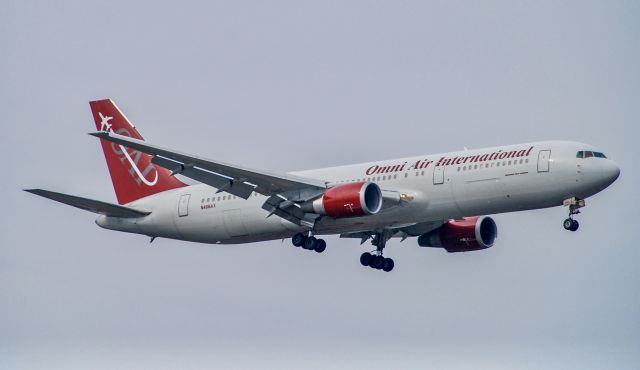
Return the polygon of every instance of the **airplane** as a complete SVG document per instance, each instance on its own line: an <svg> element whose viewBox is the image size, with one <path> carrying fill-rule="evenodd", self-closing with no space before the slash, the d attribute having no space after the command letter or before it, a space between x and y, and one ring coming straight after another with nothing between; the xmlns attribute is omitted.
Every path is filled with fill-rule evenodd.
<svg viewBox="0 0 640 370"><path fill-rule="evenodd" d="M111 99L89 102L97 131L91 134L100 140L117 198L116 204L40 189L24 189L31 193L99 214L95 224L105 229L147 235L152 243L157 237L212 244L237 244L290 238L293 246L320 253L325 251L327 244L320 236L329 235L358 239L361 245L370 240L374 250L361 254L360 264L389 273L395 267L394 261L383 254L388 241L395 237L402 241L415 237L420 247L440 248L450 253L477 251L493 247L498 235L496 222L487 214L493 214L560 206L568 206L568 217L563 223L565 230L576 231L580 225L575 217L585 205L585 199L605 189L620 176L620 167L592 145L569 141L545 141L388 160L287 173L258 170L179 152L147 142ZM194 180L190 186L180 176Z"/></svg>

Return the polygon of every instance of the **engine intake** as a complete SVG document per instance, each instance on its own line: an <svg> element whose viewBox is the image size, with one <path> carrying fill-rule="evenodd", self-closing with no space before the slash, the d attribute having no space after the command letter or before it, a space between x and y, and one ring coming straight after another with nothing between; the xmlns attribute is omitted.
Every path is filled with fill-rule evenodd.
<svg viewBox="0 0 640 370"><path fill-rule="evenodd" d="M462 220L450 220L439 228L428 233L421 235L418 239L418 244L423 247L443 248L448 252L452 253L457 252L465 252L485 249L493 246L497 236L497 227L495 222L491 217L485 216L475 216L461 219Z"/></svg>
<svg viewBox="0 0 640 370"><path fill-rule="evenodd" d="M323 215L327 215L335 218L352 217L377 214L380 210L383 203L382 191L377 184L370 182L357 182L335 186L327 189L321 197L313 201L310 206L303 206L303 209L310 208L315 213Z"/></svg>

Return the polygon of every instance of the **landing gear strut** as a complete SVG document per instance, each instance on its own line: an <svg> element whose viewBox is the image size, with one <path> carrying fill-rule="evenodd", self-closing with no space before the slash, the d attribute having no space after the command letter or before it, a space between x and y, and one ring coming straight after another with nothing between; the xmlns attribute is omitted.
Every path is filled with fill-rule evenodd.
<svg viewBox="0 0 640 370"><path fill-rule="evenodd" d="M569 206L569 217L563 221L563 226L566 230L573 231L577 231L579 227L578 221L573 219L573 216L580 213L579 209L585 206L585 201L574 197L566 200L562 203L566 206Z"/></svg>
<svg viewBox="0 0 640 370"><path fill-rule="evenodd" d="M393 259L389 258L385 258L383 255L383 250L389 237L390 236L383 232L384 233L376 233L371 243L377 248L374 252L366 252L361 255L360 259L360 263L364 266L368 266L374 269L381 270L388 272L392 271L395 265Z"/></svg>
<svg viewBox="0 0 640 370"><path fill-rule="evenodd" d="M321 253L325 251L326 247L326 243L324 239L319 239L312 236L306 236L302 233L296 233L292 238L292 244L297 247L302 247L303 249L316 251L317 253Z"/></svg>

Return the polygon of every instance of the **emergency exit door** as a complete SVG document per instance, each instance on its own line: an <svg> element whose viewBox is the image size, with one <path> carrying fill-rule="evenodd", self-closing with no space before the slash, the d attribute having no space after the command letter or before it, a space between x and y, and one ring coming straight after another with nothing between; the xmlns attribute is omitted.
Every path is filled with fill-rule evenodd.
<svg viewBox="0 0 640 370"><path fill-rule="evenodd" d="M188 208L189 204L190 194L182 194L179 200L178 209L178 215L179 217L183 217L188 216Z"/></svg>

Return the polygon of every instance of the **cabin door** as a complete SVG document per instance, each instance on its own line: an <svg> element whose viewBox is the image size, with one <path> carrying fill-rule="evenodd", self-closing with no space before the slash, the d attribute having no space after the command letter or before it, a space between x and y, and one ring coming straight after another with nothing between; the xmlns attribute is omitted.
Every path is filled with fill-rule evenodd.
<svg viewBox="0 0 640 370"><path fill-rule="evenodd" d="M445 166L436 166L435 168L434 166L433 179L433 184L436 185L443 184L444 182L444 172Z"/></svg>
<svg viewBox="0 0 640 370"><path fill-rule="evenodd" d="M539 153L537 167L537 171L540 172L549 172L549 168L550 156L551 151L549 150L541 150Z"/></svg>

